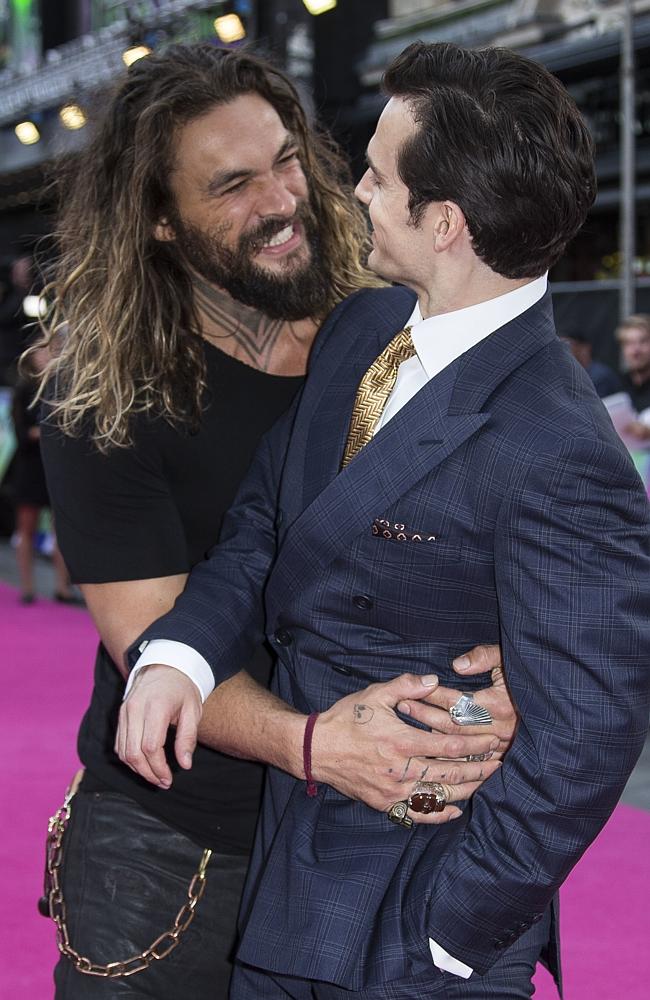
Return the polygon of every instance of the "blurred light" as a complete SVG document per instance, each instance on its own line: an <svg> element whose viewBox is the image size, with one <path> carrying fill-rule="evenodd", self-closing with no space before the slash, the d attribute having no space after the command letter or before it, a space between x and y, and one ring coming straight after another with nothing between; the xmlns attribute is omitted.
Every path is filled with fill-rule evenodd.
<svg viewBox="0 0 650 1000"><path fill-rule="evenodd" d="M34 319L44 316L47 310L46 302L40 295L28 295L23 300L23 311L26 317Z"/></svg>
<svg viewBox="0 0 650 1000"><path fill-rule="evenodd" d="M230 43L244 39L246 36L246 30L243 23L237 14L232 13L217 18L214 22L215 31L219 38L224 43Z"/></svg>
<svg viewBox="0 0 650 1000"><path fill-rule="evenodd" d="M59 118L66 129L75 130L82 128L86 123L86 116L81 108L75 104L67 104L59 109Z"/></svg>
<svg viewBox="0 0 650 1000"><path fill-rule="evenodd" d="M151 53L151 49L143 44L139 46L134 46L128 49L122 54L122 58L126 66L128 67L141 58L145 57Z"/></svg>
<svg viewBox="0 0 650 1000"><path fill-rule="evenodd" d="M337 6L337 0L303 0L304 5L310 14L314 15L318 15L333 9Z"/></svg>
<svg viewBox="0 0 650 1000"><path fill-rule="evenodd" d="M37 143L40 139L40 134L35 124L30 121L25 121L15 125L15 133L17 137L22 144L29 145Z"/></svg>

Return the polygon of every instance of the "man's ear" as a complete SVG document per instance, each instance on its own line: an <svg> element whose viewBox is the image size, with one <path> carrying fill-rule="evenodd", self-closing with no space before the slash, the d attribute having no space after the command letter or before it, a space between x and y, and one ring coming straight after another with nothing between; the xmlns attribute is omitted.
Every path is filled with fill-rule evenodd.
<svg viewBox="0 0 650 1000"><path fill-rule="evenodd" d="M166 217L161 217L159 221L155 225L153 229L153 235L156 240L163 242L169 242L174 241L176 237L174 229Z"/></svg>
<svg viewBox="0 0 650 1000"><path fill-rule="evenodd" d="M434 250L439 253L449 249L454 242L465 232L466 222L464 214L456 203L448 201L438 203L438 210L434 225Z"/></svg>

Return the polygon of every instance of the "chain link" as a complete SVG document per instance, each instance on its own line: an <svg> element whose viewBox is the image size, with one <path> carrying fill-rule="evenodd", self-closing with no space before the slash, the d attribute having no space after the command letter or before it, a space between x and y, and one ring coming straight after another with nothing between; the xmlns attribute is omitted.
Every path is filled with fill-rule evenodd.
<svg viewBox="0 0 650 1000"><path fill-rule="evenodd" d="M71 815L71 803L80 782L81 771L67 790L63 804L49 820L46 856L46 870L48 882L47 897L49 915L56 925L56 938L59 951L71 960L79 972L89 975L107 978L123 978L145 970L155 961L163 959L176 948L182 935L188 928L195 916L195 909L205 890L206 870L212 852L208 848L203 851L199 866L188 887L188 899L178 912L171 928L163 933L144 951L127 959L102 965L78 953L71 945L68 932L66 908L60 881L64 837Z"/></svg>

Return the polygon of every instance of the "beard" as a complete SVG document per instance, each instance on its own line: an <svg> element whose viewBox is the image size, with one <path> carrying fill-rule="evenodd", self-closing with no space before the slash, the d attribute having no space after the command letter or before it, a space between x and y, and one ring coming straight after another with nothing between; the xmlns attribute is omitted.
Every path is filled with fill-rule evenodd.
<svg viewBox="0 0 650 1000"><path fill-rule="evenodd" d="M233 249L224 243L229 226L224 226L215 231L205 231L176 217L170 220L176 236L175 244L185 260L204 280L225 290L236 300L260 311L273 319L292 321L321 316L327 311L331 284L331 267L325 258L315 218L310 208L302 204L293 219L274 217L267 219L252 231L242 234ZM256 264L253 258L265 243L296 219L301 222L309 254L307 259L297 263L291 254L284 262L283 272L274 273ZM294 253L304 252L304 242Z"/></svg>

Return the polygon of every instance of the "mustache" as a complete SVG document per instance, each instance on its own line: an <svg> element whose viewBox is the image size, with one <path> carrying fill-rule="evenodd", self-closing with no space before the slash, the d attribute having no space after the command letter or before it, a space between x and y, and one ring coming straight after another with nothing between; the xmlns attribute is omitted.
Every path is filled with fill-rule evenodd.
<svg viewBox="0 0 650 1000"><path fill-rule="evenodd" d="M271 216L263 220L260 224L240 238L239 245L240 251L249 252L254 254L260 251L263 245L288 226L299 222L303 224L307 230L313 219L313 214L307 204L301 204L292 217Z"/></svg>

